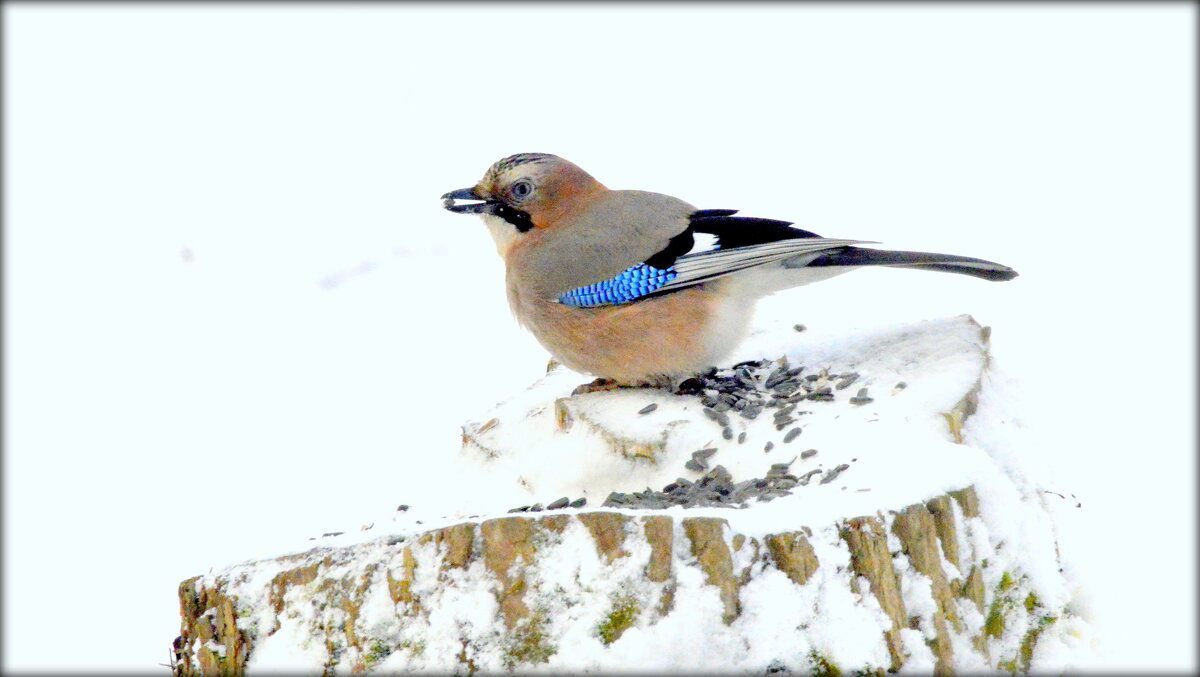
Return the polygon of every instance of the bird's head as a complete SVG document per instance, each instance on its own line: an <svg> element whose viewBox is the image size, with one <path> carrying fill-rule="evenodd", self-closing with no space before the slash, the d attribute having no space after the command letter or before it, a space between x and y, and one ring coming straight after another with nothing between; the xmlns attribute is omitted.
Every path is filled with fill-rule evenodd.
<svg viewBox="0 0 1200 677"><path fill-rule="evenodd" d="M449 192L442 196L444 208L452 212L481 214L488 225L502 256L523 235L539 229L552 228L570 219L573 210L582 210L589 202L607 189L581 168L557 156L543 153L521 153L504 158L493 164L475 186Z"/></svg>

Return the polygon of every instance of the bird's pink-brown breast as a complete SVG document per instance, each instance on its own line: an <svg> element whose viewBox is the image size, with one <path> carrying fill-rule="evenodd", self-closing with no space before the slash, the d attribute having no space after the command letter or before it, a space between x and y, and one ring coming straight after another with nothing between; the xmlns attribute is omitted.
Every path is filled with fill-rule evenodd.
<svg viewBox="0 0 1200 677"><path fill-rule="evenodd" d="M532 296L525 296L510 283L508 290L514 313L555 358L571 369L627 383L651 380L660 375L683 376L694 374L712 365L717 358L707 329L712 319L720 313L721 296L699 286L629 304L589 308L579 308Z"/></svg>

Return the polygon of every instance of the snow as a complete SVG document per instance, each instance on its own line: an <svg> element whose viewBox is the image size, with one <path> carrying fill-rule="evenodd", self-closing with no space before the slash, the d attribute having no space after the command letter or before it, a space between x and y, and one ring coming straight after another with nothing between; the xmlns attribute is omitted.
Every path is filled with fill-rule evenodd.
<svg viewBox="0 0 1200 677"><path fill-rule="evenodd" d="M794 331L790 319L765 320L741 349L748 354L782 357L815 373L858 374L856 382L829 402L801 401L803 440L820 451L807 459L798 459L799 446L785 443L768 416L732 419L748 438L746 443L714 437L721 425L701 414L700 398L650 390L626 390L567 397L583 377L558 368L479 417L489 424L470 423L451 472L460 491L428 493L404 510L374 516L367 528L321 537L319 555L357 544L367 550L323 567L323 578L374 581L356 620L359 636L384 643L373 669L448 671L469 637L470 660L482 671L507 667L511 640L494 594L499 583L479 559L460 570L440 565L444 552L413 538L431 529L507 516L509 507L583 495L595 510L610 492L660 486L680 475L701 475L682 466L695 448L712 444L711 462L726 465L736 481L765 475L771 464L791 457L793 474L848 465L835 481L795 487L792 494L735 508L671 508L652 512L677 518L673 572L675 609L663 616L643 612L658 606L665 584L645 579L652 548L630 525L622 548L629 554L608 562L582 523L570 520L559 533L541 532L536 561L525 565L523 602L552 648L543 662L520 666L530 671L701 670L719 665L730 670L760 672L772 666L796 671L811 668L814 655L849 669L887 667L891 660L882 635L892 624L873 596L854 591L848 549L834 525L843 519L903 508L967 486L977 487L984 513L969 519L953 502L965 562L991 561L983 576L987 590L1005 587L1016 605L1035 591L1049 614L1063 621L1042 632L1057 642L1045 659L1059 671L1085 664L1095 653L1087 643L1070 644L1059 632L1091 632L1089 623L1061 611L1070 604L1041 490L981 449L953 442L944 417L982 377L980 398L1002 412L1005 375L984 368L988 358L981 328L967 315L862 330L846 336ZM277 560L241 564L215 574L233 585L227 591L253 608L246 626L270 648L248 665L250 674L292 669L301 655L316 670L329 660L311 647L350 619L340 607L308 601L322 586L295 586L285 596L285 618L276 633L263 581L280 570ZM709 583L686 546L681 517L723 517L736 571L754 569L738 595L740 614L727 628L720 589ZM732 547L731 533L758 538L811 526L811 544L824 566L805 585L795 586L782 571L757 563L749 548ZM922 619L918 635L903 633L905 647L920 645L904 672L923 672L933 660L924 643L937 637L934 618L940 614L930 579L901 555L896 557L907 615ZM429 614L398 612L378 572L403 566L389 544L408 541L417 565L411 590ZM960 670L986 669L969 640L985 622L971 602L952 601L966 633L949 635ZM968 421L963 435L1013 455L997 412L983 406ZM1002 636L990 639L992 656L1015 656L1029 625L1015 615ZM634 626L609 644L597 630L619 604L638 610ZM619 454L621 447L658 442L652 457ZM876 390L875 400L858 406L850 401L858 386ZM363 656L347 646L336 669L347 669ZM965 580L965 574L939 554L948 579ZM556 412L565 405L573 422L564 428ZM314 545L305 539L285 551L303 553ZM648 415L638 413L649 399L660 406ZM895 533L887 532L892 551L903 549ZM647 510L607 508L633 517ZM771 453L762 450L767 437L777 442ZM908 387L888 390L901 379Z"/></svg>
<svg viewBox="0 0 1200 677"><path fill-rule="evenodd" d="M966 476L953 472L970 458L939 435L930 445L929 432L945 430L945 421L931 412L950 411L978 376L982 354L976 349L966 353L953 347L969 341L972 328L964 323L919 324L904 328L882 341L880 333L869 333L847 340L840 352L827 345L828 337L797 335L786 322L749 340L747 350L764 347L753 354L771 357L780 337L796 339L788 354L791 364L809 364L805 371L847 373L851 368L864 375L833 404L815 403L800 407L796 426L806 432L789 444L784 442L786 431L776 431L769 410L752 421L731 415L735 440L723 440L719 426L702 418L699 399L637 392L596 393L570 401L567 405L576 421L566 435L557 430L552 402L568 395L582 377L563 370L549 375L541 383L480 417L502 421L472 439L487 451L471 455L474 445L468 445L467 458L475 464L454 472L463 481L476 475L483 484L504 481L527 488L523 496L503 497L524 504L552 501L560 495L586 497L592 507L602 502L609 491L636 491L645 487L660 488L683 474L694 480L700 475L681 468L692 451L706 447L719 450L708 462L728 467L736 480L765 475L772 463L789 462L806 449L818 448L816 457L795 461L791 468L796 476L812 468L828 469L869 456L872 462L846 473L854 479L806 488L814 502L805 508L815 521L846 514L846 503L862 507L894 504L966 485ZM605 435L614 435L631 443L666 444L657 462L633 463L611 453ZM753 519L764 530L791 523L793 506L765 506ZM861 386L876 391L876 401L858 408L844 401ZM936 466L940 472L912 478L900 487L887 478L913 475L911 467ZM905 378L914 385L892 396L886 391ZM635 413L650 400L660 407L647 416ZM897 354L910 356L908 365L892 364ZM735 442L740 432L747 432L746 443ZM775 445L769 453L762 452L768 440ZM927 343L912 339L918 330Z"/></svg>
<svg viewBox="0 0 1200 677"><path fill-rule="evenodd" d="M1023 276L1004 285L916 272L863 271L760 302L753 338L730 361L771 349L768 329L804 322L808 348L836 352L892 326L967 313L993 328L994 365L963 445L924 445L919 466L898 425L842 441L800 439L773 450L819 448L819 464L887 443L904 452L853 463L838 483L812 487L811 520L878 502L886 490L925 496L957 482L1002 474L1014 485L980 501L1003 508L973 521L961 538L978 546L1000 539L1044 562L1055 533L1064 571L1033 569L1024 583L1070 604L1084 619L1042 635L1033 660L1050 670L1194 671L1194 132L1194 7L838 7L670 8L69 6L5 4L5 469L4 670L157 672L178 629L177 584L190 576L316 544L366 542L393 526L397 503L413 505L401 518L432 526L460 494L499 510L554 498L458 476L460 431L541 375L548 357L507 315L495 250L478 222L442 211L436 196L475 180L491 161L514 151L543 150L577 161L609 186L651 189L751 215L790 219L823 235L879 240L892 247L978 255L1014 266ZM614 654L634 671L664 665L711 669L691 627L628 629ZM506 86L525 91L521 77L554 80L563 92L538 110L516 93L491 106L480 63L504 69ZM89 614L79 576L105 587L105 620L123 635L76 631L63 652L64 620ZM462 588L437 624L490 624L495 615L482 588ZM285 622L256 652L253 665L310 665L312 654L288 649L299 622ZM546 53L573 53L574 59L504 61L496 36L540 33ZM882 624L879 614L850 608L833 584L803 593L848 624ZM740 621L750 641L747 666L764 656L780 620L750 615ZM784 518L785 500L745 510L708 509L745 529ZM579 496L588 486L553 474L572 457L547 457L535 484ZM815 647L845 658L874 652L832 636ZM719 604L692 580L694 616L719 615ZM937 394L915 384L887 402L871 389L877 407ZM919 630L903 631L915 673L925 647ZM782 582L767 575L742 593L767 599ZM561 371L546 379L562 389L587 380ZM587 480L612 479L616 467L597 465ZM500 458L493 468L518 473L522 460ZM697 50L697 37L718 33L722 43ZM608 40L626 34L628 50L613 55ZM648 472L630 480L630 488L655 487ZM913 471L933 463L950 466L947 474ZM604 653L580 638L580 657ZM762 471L746 459L734 471Z"/></svg>
<svg viewBox="0 0 1200 677"><path fill-rule="evenodd" d="M692 451L702 448L718 449L708 462L729 468L736 480L764 476L772 464L790 462L793 475L845 464L852 466L831 483L803 487L803 517L817 524L889 507L897 508L1003 474L986 454L951 442L941 412L951 411L980 375L984 356L977 325L964 317L880 328L843 337L793 332L789 321L766 322L743 346L744 353L788 358L791 365L809 364L805 371L861 374L851 387L838 392L838 402L800 405L795 425L805 432L791 443L782 442L787 431L776 430L769 410L753 420L732 416L735 440L723 440L718 425L702 416L700 399L644 390L601 392L572 398L565 405L574 421L565 432L556 426L556 404L587 378L560 368L463 426L470 439L461 450L446 448L441 453L456 460L448 471L458 490L433 492L421 500L405 499L406 511L391 510L362 522L382 528L433 528L534 503L548 504L561 496L587 498L589 508L597 508L610 492L660 488L682 475L695 481L701 474L683 468ZM714 508L703 512L733 520L747 534L768 534L795 528L797 504L781 501L760 504L744 522L729 510ZM654 460L612 453L613 436L629 444L662 445ZM378 531L355 529L320 541L324 545L342 545L378 538ZM845 402L861 386L875 392L875 401L859 407ZM660 406L647 416L636 413L649 401ZM810 459L798 458L806 448L818 450ZM746 443L736 442L739 432L747 432ZM891 390L900 381L910 384L905 389ZM764 453L766 440L776 445Z"/></svg>
<svg viewBox="0 0 1200 677"><path fill-rule="evenodd" d="M322 647L312 646L305 646L307 640L305 636L306 626L298 619L288 619L281 623L275 633L264 638L247 661L246 672L250 675L261 670L300 675L323 675L322 665L324 661Z"/></svg>

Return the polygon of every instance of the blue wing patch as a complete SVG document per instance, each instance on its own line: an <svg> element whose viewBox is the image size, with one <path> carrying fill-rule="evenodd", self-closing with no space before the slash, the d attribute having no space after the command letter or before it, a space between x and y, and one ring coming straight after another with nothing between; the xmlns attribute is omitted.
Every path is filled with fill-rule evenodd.
<svg viewBox="0 0 1200 677"><path fill-rule="evenodd" d="M586 308L627 303L651 294L672 281L678 274L672 266L662 270L642 262L627 269L612 279L578 288L562 294L558 299L560 303L575 307Z"/></svg>

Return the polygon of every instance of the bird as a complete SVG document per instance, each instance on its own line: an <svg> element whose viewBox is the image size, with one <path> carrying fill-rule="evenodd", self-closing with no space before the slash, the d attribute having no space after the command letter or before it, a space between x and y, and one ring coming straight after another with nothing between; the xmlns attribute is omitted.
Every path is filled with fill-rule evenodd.
<svg viewBox="0 0 1200 677"><path fill-rule="evenodd" d="M747 333L755 300L782 290L819 281L866 266L883 266L957 273L995 282L1017 277L1013 268L978 258L922 252L893 251L860 246L876 242L823 237L782 220L742 216L735 209L701 209L673 196L640 190L611 190L572 162L547 153L518 153L494 162L474 186L444 193L442 206L450 212L481 215L505 266L506 298L515 317L558 362L575 371L595 376L594 389L661 386L702 374L728 356Z"/></svg>

